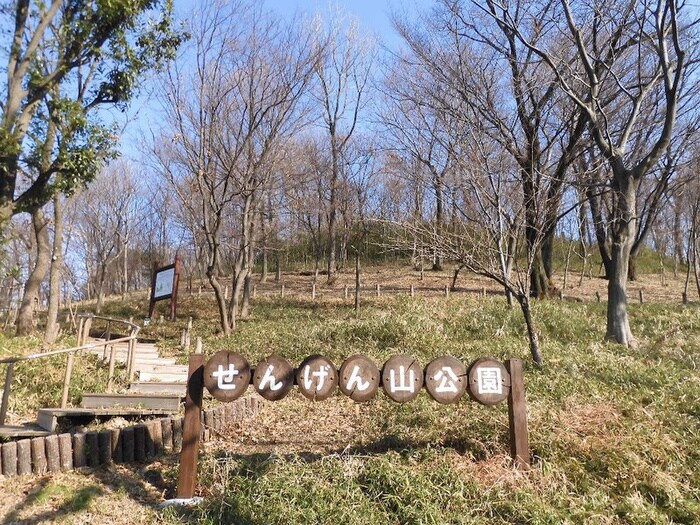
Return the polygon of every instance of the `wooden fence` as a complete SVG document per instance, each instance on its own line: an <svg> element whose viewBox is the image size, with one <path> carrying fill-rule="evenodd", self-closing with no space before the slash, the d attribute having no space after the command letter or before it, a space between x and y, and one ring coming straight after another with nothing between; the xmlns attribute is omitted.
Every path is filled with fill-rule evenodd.
<svg viewBox="0 0 700 525"><path fill-rule="evenodd" d="M107 429L74 434L66 433L7 442L0 446L0 472L5 476L30 475L42 475L46 473L72 470L83 467L95 467L107 463L147 463L163 453L180 453L183 442L183 417L166 417L119 429ZM202 429L200 438L203 442L214 438L231 423L257 413L261 404L257 398L249 397L204 410L201 417Z"/></svg>

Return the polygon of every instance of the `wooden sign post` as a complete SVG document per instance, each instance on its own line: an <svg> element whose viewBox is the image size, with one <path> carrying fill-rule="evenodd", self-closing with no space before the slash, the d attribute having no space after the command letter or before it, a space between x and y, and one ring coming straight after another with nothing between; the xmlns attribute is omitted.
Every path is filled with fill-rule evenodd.
<svg viewBox="0 0 700 525"><path fill-rule="evenodd" d="M182 264L178 255L173 264L158 268L154 268L151 290L148 318L150 319L154 316L157 301L168 299L170 300L169 317L172 322L176 319L177 296L178 294L179 280Z"/></svg>
<svg viewBox="0 0 700 525"><path fill-rule="evenodd" d="M190 355L189 362L187 388L183 426L183 439L180 457L180 466L177 491L177 497L187 499L192 498L196 487L197 471L201 425L202 403L204 379L204 356L202 352L201 340L198 339L195 353Z"/></svg>
<svg viewBox="0 0 700 525"><path fill-rule="evenodd" d="M265 400L274 401L284 398L296 384L303 396L313 401L322 401L332 396L338 388L355 402L367 402L375 396L381 384L387 396L398 404L415 400L423 386L434 400L443 404L458 403L466 391L474 401L486 406L493 406L508 400L509 430L511 456L516 467L525 470L530 468L526 404L522 360L510 359L504 363L488 357L478 358L467 367L455 357L444 356L434 359L423 371L416 360L406 355L393 356L383 365L381 372L367 356L355 355L345 359L339 371L328 357L317 355L307 357L296 370L285 358L275 355L262 360L253 370L241 354L221 350L204 365L200 341L198 341L199 352L190 356L181 463L177 494L179 498L191 498L195 491L203 391L205 386L216 399L223 402L239 399L250 383Z"/></svg>

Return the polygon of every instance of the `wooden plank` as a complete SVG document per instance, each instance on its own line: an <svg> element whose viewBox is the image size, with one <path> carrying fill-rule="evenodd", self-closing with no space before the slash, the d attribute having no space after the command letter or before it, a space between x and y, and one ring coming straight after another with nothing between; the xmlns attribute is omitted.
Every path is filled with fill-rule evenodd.
<svg viewBox="0 0 700 525"><path fill-rule="evenodd" d="M134 427L126 427L121 430L122 450L122 459L124 463L133 463L135 455L135 436Z"/></svg>
<svg viewBox="0 0 700 525"><path fill-rule="evenodd" d="M187 373L170 373L152 372L148 372L138 371L138 380L144 382L148 382L152 381L159 382L165 382L169 383L180 382L185 383L187 379Z"/></svg>
<svg viewBox="0 0 700 525"><path fill-rule="evenodd" d="M86 439L84 433L73 434L73 465L75 469L80 468L86 466L87 462L86 457Z"/></svg>
<svg viewBox="0 0 700 525"><path fill-rule="evenodd" d="M146 429L144 425L137 425L133 427L134 431L134 460L137 462L142 463L146 461Z"/></svg>
<svg viewBox="0 0 700 525"><path fill-rule="evenodd" d="M17 475L28 475L32 473L32 464L31 443L31 439L24 439L16 442L17 446Z"/></svg>
<svg viewBox="0 0 700 525"><path fill-rule="evenodd" d="M514 461L516 467L526 470L530 469L530 461L528 437L527 416L527 410L524 385L522 365L522 361L518 359L510 359L505 364L509 374L511 385L508 399L509 419L509 428L511 455Z"/></svg>
<svg viewBox="0 0 700 525"><path fill-rule="evenodd" d="M112 454L112 445L111 441L112 437L112 433L110 429L101 430L98 434L99 464L105 464L111 461Z"/></svg>
<svg viewBox="0 0 700 525"><path fill-rule="evenodd" d="M123 461L122 450L122 440L121 429L111 429L111 459L116 463L120 463Z"/></svg>
<svg viewBox="0 0 700 525"><path fill-rule="evenodd" d="M160 420L163 447L165 451L169 452L173 450L173 433L172 418L164 418Z"/></svg>
<svg viewBox="0 0 700 525"><path fill-rule="evenodd" d="M64 433L57 436L58 438L60 461L60 467L62 471L73 470L73 455L72 438L71 434Z"/></svg>
<svg viewBox="0 0 700 525"><path fill-rule="evenodd" d="M138 367L138 370L143 373L144 372L157 373L178 374L182 374L187 375L188 369L187 365L177 365L155 364L145 364Z"/></svg>
<svg viewBox="0 0 700 525"><path fill-rule="evenodd" d="M144 394L147 393L176 394L184 398L186 394L186 382L134 382L129 385L129 392Z"/></svg>
<svg viewBox="0 0 700 525"><path fill-rule="evenodd" d="M165 409L145 409L129 407L112 407L103 409L97 408L82 408L52 409L46 408L38 410L38 422L45 430L54 431L58 426L59 420L90 419L101 419L105 420L118 416L126 418L143 418L149 416L163 416L172 414L175 410Z"/></svg>
<svg viewBox="0 0 700 525"><path fill-rule="evenodd" d="M55 432L57 425L57 418L55 414L48 410L39 409L37 417L37 422L39 426L49 432Z"/></svg>
<svg viewBox="0 0 700 525"><path fill-rule="evenodd" d="M6 476L12 476L17 475L17 442L12 441L2 444L2 449L0 454L2 457L2 474Z"/></svg>
<svg viewBox="0 0 700 525"><path fill-rule="evenodd" d="M82 398L81 405L82 408L110 408L117 407L154 410L163 410L178 411L180 403L180 398L178 395L164 394L151 394L147 395L133 394L115 394L85 393Z"/></svg>
<svg viewBox="0 0 700 525"><path fill-rule="evenodd" d="M61 468L60 452L59 447L58 436L54 434L45 438L46 455L47 463L47 472L59 472Z"/></svg>
<svg viewBox="0 0 700 525"><path fill-rule="evenodd" d="M47 470L47 466L45 438L41 437L31 439L32 451L32 465L34 474L41 475L45 474Z"/></svg>
<svg viewBox="0 0 700 525"><path fill-rule="evenodd" d="M86 447L87 465L93 468L99 466L99 444L98 433L95 431L90 431L85 434Z"/></svg>
<svg viewBox="0 0 700 525"><path fill-rule="evenodd" d="M177 498L192 498L196 487L197 471L197 465L201 425L200 421L202 408L204 357L201 353L190 354L187 393L185 405L183 448L180 457L180 465L177 492ZM198 340L198 350L202 349L201 344Z"/></svg>
<svg viewBox="0 0 700 525"><path fill-rule="evenodd" d="M52 433L34 424L24 424L19 426L8 425L0 426L0 437L10 439L40 437L50 435Z"/></svg>

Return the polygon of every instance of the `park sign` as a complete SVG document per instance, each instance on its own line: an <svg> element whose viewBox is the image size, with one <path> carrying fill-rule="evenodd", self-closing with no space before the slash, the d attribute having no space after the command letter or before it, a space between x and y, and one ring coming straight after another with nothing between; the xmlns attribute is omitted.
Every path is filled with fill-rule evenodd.
<svg viewBox="0 0 700 525"><path fill-rule="evenodd" d="M367 402L376 396L380 383L384 392L392 401L406 403L415 400L424 386L432 399L442 404L451 404L459 402L465 393L482 405L491 406L507 400L510 394L511 380L505 365L492 358L478 358L468 368L455 357L444 356L433 360L423 369L416 360L406 355L396 355L387 360L380 371L368 357L356 355L346 359L338 370L329 358L318 355L309 356L296 369L283 357L273 355L263 360L253 369L241 354L222 350L213 355L204 366L203 377L204 385L214 398L223 402L232 401L242 396L251 383L260 396L269 401L277 401L285 398L296 384L303 396L312 401L322 401L332 396L338 387L341 392L357 402Z"/></svg>
<svg viewBox="0 0 700 525"><path fill-rule="evenodd" d="M182 264L178 256L176 257L175 262L169 265L161 267L155 266L153 272L150 300L149 305L148 320L152 319L155 312L156 304L158 301L170 299L169 316L170 320L175 320L179 279Z"/></svg>
<svg viewBox="0 0 700 525"><path fill-rule="evenodd" d="M191 498L196 484L197 457L201 426L202 393L205 387L214 398L222 402L229 402L240 398L251 385L263 399L276 402L287 396L296 384L303 396L312 401L323 401L334 395L337 390L357 402L366 402L376 397L381 386L386 396L397 403L407 403L417 398L423 387L437 403L448 405L469 398L485 406L493 406L508 400L510 448L515 465L525 469L529 468L529 449L522 361L511 358L504 363L489 357L477 358L467 367L458 359L448 356L437 357L423 369L418 361L407 355L399 355L389 358L380 369L366 356L356 355L346 358L338 369L329 358L319 355L309 356L296 368L286 359L278 355L272 355L262 360L253 368L240 353L220 350L205 363L201 352L190 355L185 414L185 441L181 453L178 498Z"/></svg>

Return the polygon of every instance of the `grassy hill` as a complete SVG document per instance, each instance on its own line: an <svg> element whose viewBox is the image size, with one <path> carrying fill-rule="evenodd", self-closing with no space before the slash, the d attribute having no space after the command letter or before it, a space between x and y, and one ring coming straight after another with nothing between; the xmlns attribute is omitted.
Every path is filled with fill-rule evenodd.
<svg viewBox="0 0 700 525"><path fill-rule="evenodd" d="M533 468L529 473L513 470L508 454L507 410L504 404L488 409L465 399L456 405L444 406L431 401L425 391L412 403L398 406L380 393L374 401L358 406L340 394L324 402L310 403L295 391L283 401L267 404L259 415L238 423L201 453L199 491L206 501L195 509L156 511L152 504L172 494L177 473L177 458L165 458L161 464L147 468L115 467L0 485L9 495L5 504L20 507L14 519L30 519L42 513L69 523L102 517L106 523L117 508L147 523L299 524L303 523L624 524L700 523L700 371L700 311L697 304L661 303L648 296L646 304L631 304L632 329L640 342L637 350L603 343L605 303L545 301L535 305L546 365L542 371L531 366L519 311L507 309L501 296L469 294L409 298L406 294L366 298L359 319L348 302L329 292L313 302L302 293L284 297L258 295L251 317L229 338L215 337L216 316L208 296L185 296L180 307L181 317L194 316L195 334L204 336L207 354L224 348L241 352L253 363L274 351L296 364L314 352L329 356L337 366L350 354L363 353L380 365L393 354L410 354L424 366L434 357L451 354L467 363L480 356L524 359ZM144 331L178 354L177 343L184 322L155 324ZM137 315L136 305L112 304L113 313ZM27 493L37 495L27 505Z"/></svg>

